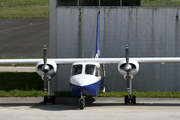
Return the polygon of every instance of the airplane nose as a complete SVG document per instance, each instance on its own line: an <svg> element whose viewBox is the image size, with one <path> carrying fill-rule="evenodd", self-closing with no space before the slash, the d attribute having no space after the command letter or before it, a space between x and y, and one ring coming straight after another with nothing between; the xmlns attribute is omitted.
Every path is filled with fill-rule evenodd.
<svg viewBox="0 0 180 120"><path fill-rule="evenodd" d="M76 76L72 76L70 80L70 83L78 86L86 86L92 84L96 82L98 78L94 77L96 76L86 75L74 75Z"/></svg>

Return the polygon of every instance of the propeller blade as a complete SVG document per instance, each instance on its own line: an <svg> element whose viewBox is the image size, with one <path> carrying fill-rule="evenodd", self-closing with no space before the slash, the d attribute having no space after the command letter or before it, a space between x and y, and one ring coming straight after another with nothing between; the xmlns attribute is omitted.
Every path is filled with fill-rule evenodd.
<svg viewBox="0 0 180 120"><path fill-rule="evenodd" d="M127 43L126 48L126 64L129 64L129 48Z"/></svg>
<svg viewBox="0 0 180 120"><path fill-rule="evenodd" d="M47 50L46 45L44 45L43 52L43 57L44 65L46 65L47 61Z"/></svg>
<svg viewBox="0 0 180 120"><path fill-rule="evenodd" d="M44 64L43 68L44 76L44 92L47 92L48 88L47 90L48 87L47 80L47 65L46 67L47 61L47 50L46 45L44 45L43 52L43 58Z"/></svg>
<svg viewBox="0 0 180 120"><path fill-rule="evenodd" d="M124 68L127 73L126 79L127 81L127 90L130 91L130 74L129 76L131 69L132 71L132 67L129 63L129 48L127 43L126 45L126 64Z"/></svg>

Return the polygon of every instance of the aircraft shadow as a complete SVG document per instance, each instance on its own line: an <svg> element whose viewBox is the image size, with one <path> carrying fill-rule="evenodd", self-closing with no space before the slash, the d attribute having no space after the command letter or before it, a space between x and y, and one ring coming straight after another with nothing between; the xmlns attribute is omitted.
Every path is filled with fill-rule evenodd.
<svg viewBox="0 0 180 120"><path fill-rule="evenodd" d="M77 97L74 102L70 103L60 103L54 104L56 105L50 104L44 105L43 101L42 101L38 103L0 103L0 107L21 107L28 106L29 108L38 109L49 111L59 111L76 110L80 110L79 107L77 99L78 101ZM121 102L117 103L99 103L102 101L98 101L98 104L97 102L94 98L88 99L90 98L86 99L86 107L93 107L91 108L95 107L124 107L122 108L130 106L133 107L159 107L157 106L162 107L180 107L180 103L173 103L173 100L172 103L164 103L166 102L160 103L160 101L158 101L158 103L149 102L143 103L144 102L138 103L138 101L137 100L137 104L131 105L125 105L125 104ZM98 108L100 109L102 108Z"/></svg>

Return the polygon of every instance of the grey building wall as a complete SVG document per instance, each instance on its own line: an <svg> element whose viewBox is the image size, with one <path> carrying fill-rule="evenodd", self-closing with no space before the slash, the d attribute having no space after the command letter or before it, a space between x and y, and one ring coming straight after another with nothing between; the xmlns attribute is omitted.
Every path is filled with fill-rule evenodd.
<svg viewBox="0 0 180 120"><path fill-rule="evenodd" d="M130 51L130 57L180 57L179 20L177 16L180 16L180 12L179 8L175 7L56 7L56 19L55 17L56 24L56 34L55 57L62 58L82 58L82 51L84 51L84 57L92 57L92 51L95 51L96 47L96 33L97 11L101 11L100 18L100 36L101 58L112 58L125 57L125 45L129 43ZM142 91L158 91L156 90L165 91L163 90L172 91L180 91L180 64L176 63L177 64L166 64L163 66L160 64L140 64L140 70L138 74L134 76L133 83L133 90ZM117 64L112 65L106 65L106 91L126 91L126 82L121 74L120 75L117 69ZM56 86L58 91L66 90L70 89L69 82L71 65L60 65L58 72L54 81L56 81Z"/></svg>

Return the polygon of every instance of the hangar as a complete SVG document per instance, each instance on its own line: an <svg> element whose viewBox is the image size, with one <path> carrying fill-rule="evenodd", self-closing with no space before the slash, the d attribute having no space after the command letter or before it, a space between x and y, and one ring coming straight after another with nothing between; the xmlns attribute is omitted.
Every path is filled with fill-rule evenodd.
<svg viewBox="0 0 180 120"><path fill-rule="evenodd" d="M72 58L91 57L96 47L96 23L97 11L101 11L100 18L100 36L101 58L114 58L125 57L125 45L129 44L130 52L130 57L180 57L179 21L180 12L179 7L144 7L136 5L134 6L120 6L123 5L120 1L118 6L114 5L110 6L105 6L100 2L95 0L94 5L85 6L81 6L81 0L77 0L77 2L68 3L68 5L60 0L50 0L50 58ZM133 90L142 91L180 91L180 64L176 63L177 64L166 64L163 66L160 64L140 64L140 70L133 80ZM117 65L106 65L106 91L126 91L126 82L122 75L118 74ZM69 81L71 65L60 65L56 77L53 78L52 83L52 87L54 91L70 90Z"/></svg>

